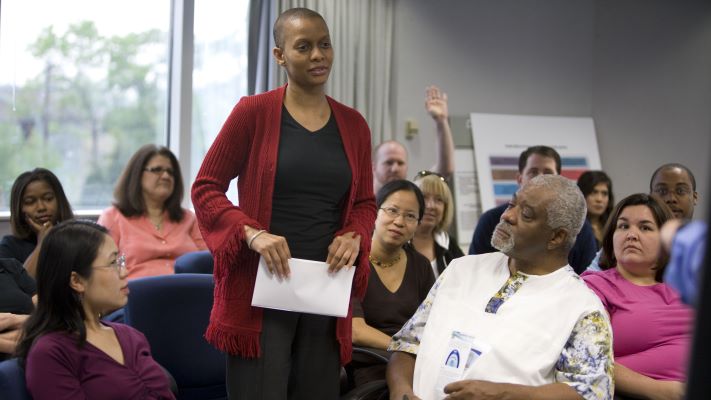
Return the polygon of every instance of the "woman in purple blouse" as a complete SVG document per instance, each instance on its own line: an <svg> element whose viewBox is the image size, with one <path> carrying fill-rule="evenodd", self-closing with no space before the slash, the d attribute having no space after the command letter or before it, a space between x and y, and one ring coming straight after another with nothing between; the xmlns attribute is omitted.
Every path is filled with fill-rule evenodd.
<svg viewBox="0 0 711 400"><path fill-rule="evenodd" d="M646 194L632 194L618 203L612 213L605 229L602 244L603 251L600 262L603 271L583 274L583 278L591 289L598 295L609 314L613 331L613 340L615 363L614 374L616 394L635 398L680 400L683 396L686 378L686 366L693 325L693 312L682 300L676 291L661 281L668 259L661 251L660 227L672 216L665 204Z"/></svg>
<svg viewBox="0 0 711 400"><path fill-rule="evenodd" d="M25 367L27 388L35 400L50 399L175 399L169 387L169 379L152 357L146 338L139 332L129 326L100 321L101 313L123 307L128 300L127 274L123 257L118 254L117 246L104 228L92 222L71 220L55 226L45 237L40 249L37 273L38 304L26 323L24 333L17 350L20 361Z"/></svg>

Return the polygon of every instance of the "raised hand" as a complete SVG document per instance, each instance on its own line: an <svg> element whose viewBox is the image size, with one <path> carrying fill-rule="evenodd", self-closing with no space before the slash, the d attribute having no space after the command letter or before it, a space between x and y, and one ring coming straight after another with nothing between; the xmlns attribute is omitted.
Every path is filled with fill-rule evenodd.
<svg viewBox="0 0 711 400"><path fill-rule="evenodd" d="M430 116L437 121L447 120L448 116L448 105L447 94L441 91L437 86L431 85L426 88L425 103L425 107Z"/></svg>

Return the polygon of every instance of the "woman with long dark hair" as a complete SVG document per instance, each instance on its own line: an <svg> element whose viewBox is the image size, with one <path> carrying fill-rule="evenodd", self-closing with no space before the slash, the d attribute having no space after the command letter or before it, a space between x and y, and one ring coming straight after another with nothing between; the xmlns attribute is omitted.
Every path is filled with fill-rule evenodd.
<svg viewBox="0 0 711 400"><path fill-rule="evenodd" d="M614 204L614 196L612 190L612 182L608 175L602 171L585 171L578 179L577 183L586 200L587 210L587 218L591 225L596 240L599 248L601 246L603 231L612 210Z"/></svg>
<svg viewBox="0 0 711 400"><path fill-rule="evenodd" d="M48 233L40 249L37 272L38 305L25 324L22 338L17 349L17 354L25 369L27 387L34 400L100 398L123 399L173 399L168 378L151 356L146 338L139 332L129 326L101 321L100 317L103 313L125 306L128 294L127 275L123 258L105 228L92 222L71 220L59 224Z"/></svg>

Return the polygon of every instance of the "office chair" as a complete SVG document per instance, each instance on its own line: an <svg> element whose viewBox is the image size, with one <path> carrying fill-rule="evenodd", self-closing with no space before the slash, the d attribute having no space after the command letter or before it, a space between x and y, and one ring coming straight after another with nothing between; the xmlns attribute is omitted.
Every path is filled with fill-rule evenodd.
<svg viewBox="0 0 711 400"><path fill-rule="evenodd" d="M381 365L385 366L388 363L390 354L386 351L365 347L353 346L352 361L345 369L346 377L342 378L342 394L339 400L387 400L389 396L385 379L368 382L357 386L353 377L354 367L359 367L371 365Z"/></svg>
<svg viewBox="0 0 711 400"><path fill-rule="evenodd" d="M212 274L214 269L213 265L214 263L212 255L208 250L203 251L189 252L177 258L174 265L175 271L176 274L189 273L208 274Z"/></svg>
<svg viewBox="0 0 711 400"><path fill-rule="evenodd" d="M2 362L0 362L0 394L2 394L2 399L9 400L31 400L31 397L25 385L25 377L23 369L21 368L17 359L13 358Z"/></svg>
<svg viewBox="0 0 711 400"><path fill-rule="evenodd" d="M176 274L135 279L129 282L129 301L125 308L125 323L141 331L149 341L154 359L169 371L175 380L178 390L177 400L202 399L226 399L225 372L225 358L223 354L207 343L203 336L207 326L213 302L214 276L207 274Z"/></svg>

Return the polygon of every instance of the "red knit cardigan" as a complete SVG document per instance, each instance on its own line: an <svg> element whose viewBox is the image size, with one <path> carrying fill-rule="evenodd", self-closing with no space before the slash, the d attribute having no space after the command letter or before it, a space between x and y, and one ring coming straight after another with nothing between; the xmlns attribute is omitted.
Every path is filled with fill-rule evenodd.
<svg viewBox="0 0 711 400"><path fill-rule="evenodd" d="M259 338L262 326L262 308L251 306L259 254L246 247L243 228L245 224L258 229L269 229L280 132L282 107L286 86L265 93L242 98L232 111L205 157L192 189L192 199L202 234L215 259L214 276L215 280L214 301L205 338L221 351L248 358L260 357ZM328 101L337 123L352 175L349 191L344 203L340 229L336 235L354 231L361 239L351 296L363 298L369 275L368 257L376 210L373 192L370 132L365 119L356 111L328 97ZM350 306L347 317L337 319L336 334L340 347L340 360L344 365L351 360L351 311ZM233 205L225 195L231 181L236 178L238 187L239 206Z"/></svg>

